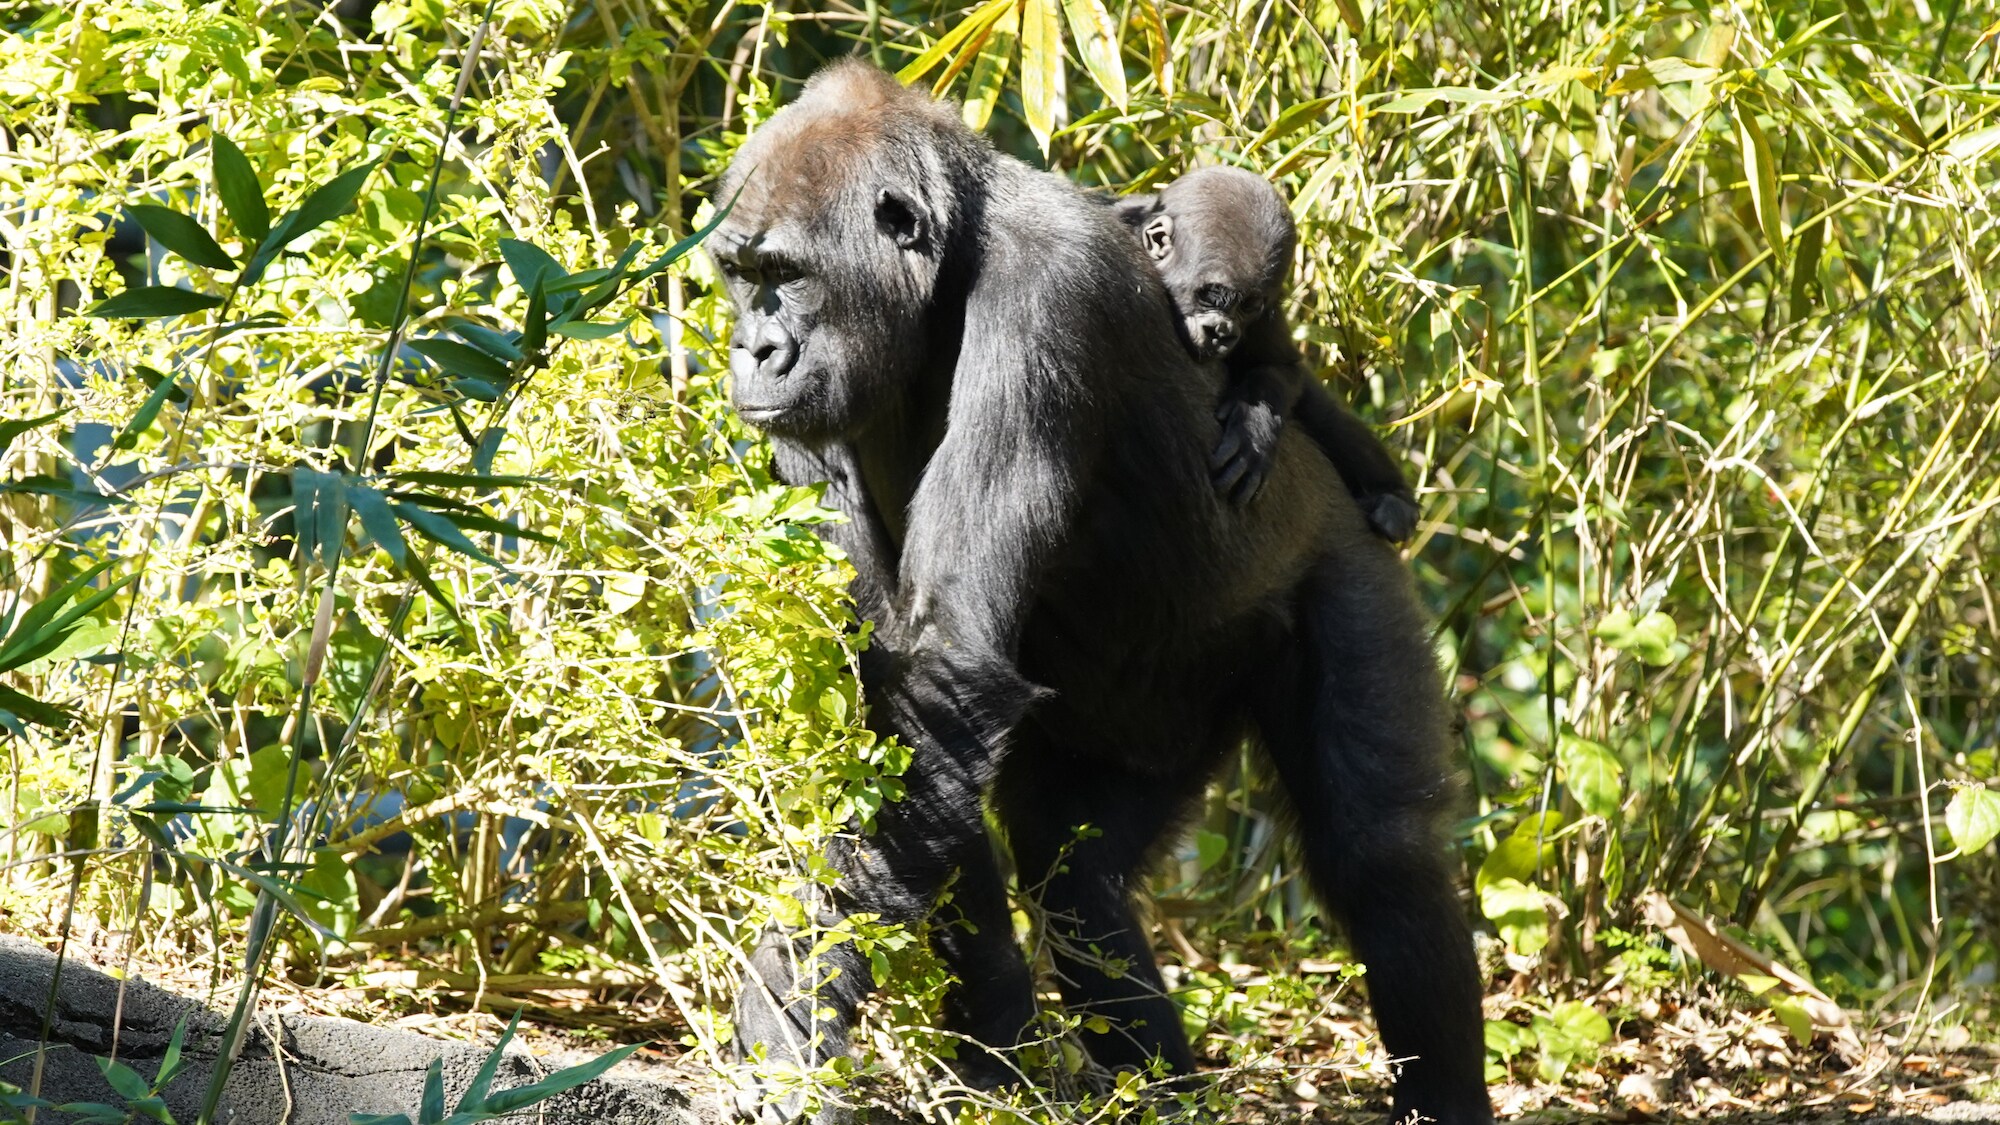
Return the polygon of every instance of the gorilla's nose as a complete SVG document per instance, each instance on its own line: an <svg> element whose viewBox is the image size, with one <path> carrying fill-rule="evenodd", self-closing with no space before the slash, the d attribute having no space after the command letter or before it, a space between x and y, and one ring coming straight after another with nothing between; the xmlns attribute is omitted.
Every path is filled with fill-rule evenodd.
<svg viewBox="0 0 2000 1125"><path fill-rule="evenodd" d="M1239 338L1233 325L1227 323L1210 322L1203 325L1203 335L1202 342L1207 349L1219 353L1233 347Z"/></svg>
<svg viewBox="0 0 2000 1125"><path fill-rule="evenodd" d="M798 357L797 343L790 333L778 324L773 323L765 326L749 348L758 374L767 378L778 378L788 374Z"/></svg>

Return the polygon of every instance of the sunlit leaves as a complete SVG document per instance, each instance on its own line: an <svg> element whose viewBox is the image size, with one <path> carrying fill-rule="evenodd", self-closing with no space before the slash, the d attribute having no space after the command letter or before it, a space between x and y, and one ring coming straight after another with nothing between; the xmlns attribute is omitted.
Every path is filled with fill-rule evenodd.
<svg viewBox="0 0 2000 1125"><path fill-rule="evenodd" d="M2000 792L1980 786L1963 786L1955 790L1946 809L1945 822L1955 846L1961 854L1975 852L1984 848L2000 835Z"/></svg>
<svg viewBox="0 0 2000 1125"><path fill-rule="evenodd" d="M1635 619L1629 611L1619 608L1607 613L1593 631L1610 648L1627 653L1648 664L1665 666L1675 658L1674 644L1677 632L1673 619L1662 611L1653 611Z"/></svg>
<svg viewBox="0 0 2000 1125"><path fill-rule="evenodd" d="M1610 750L1602 745L1570 735L1564 735L1559 741L1557 754L1564 773L1564 784L1587 814L1607 818L1615 817L1622 792L1622 767Z"/></svg>
<svg viewBox="0 0 2000 1125"><path fill-rule="evenodd" d="M1021 25L1021 95L1025 120L1043 151L1048 150L1060 105L1063 58L1063 45L1056 0L1022 0Z"/></svg>
<svg viewBox="0 0 2000 1125"><path fill-rule="evenodd" d="M1121 111L1127 107L1128 95L1117 25L1105 8L1102 0L1061 0L1072 38L1087 71L1101 92Z"/></svg>
<svg viewBox="0 0 2000 1125"><path fill-rule="evenodd" d="M1734 106L1739 145L1755 213L1769 248L1781 261L1785 255L1785 239L1778 192L1778 175L1772 151L1753 110L1739 102Z"/></svg>

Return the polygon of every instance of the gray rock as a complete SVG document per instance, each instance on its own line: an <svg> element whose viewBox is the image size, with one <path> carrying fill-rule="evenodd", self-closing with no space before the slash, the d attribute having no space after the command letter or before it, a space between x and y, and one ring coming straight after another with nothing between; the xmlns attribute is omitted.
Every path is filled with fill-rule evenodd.
<svg viewBox="0 0 2000 1125"><path fill-rule="evenodd" d="M336 1018L264 1014L231 1070L216 1121L225 1125L347 1125L349 1113L406 1114L415 1119L426 1069L440 1059L448 1106L454 1103L486 1057L485 1050ZM174 1028L184 1017L187 1023L185 1055L194 1063L162 1093L177 1122L192 1125L211 1074L226 1017L195 1001L137 980L126 983L116 1058L149 1079L155 1075ZM63 964L40 1088L42 1097L54 1102L94 1101L121 1104L99 1071L96 1059L110 1054L119 981L71 959ZM608 1076L519 1113L517 1119L554 1125L700 1125L689 1098L666 1083ZM37 944L0 935L0 1061L0 1079L28 1088L56 958ZM494 1085L496 1090L533 1082L551 1071L523 1050L504 1054ZM37 1124L65 1125L73 1116L43 1112Z"/></svg>

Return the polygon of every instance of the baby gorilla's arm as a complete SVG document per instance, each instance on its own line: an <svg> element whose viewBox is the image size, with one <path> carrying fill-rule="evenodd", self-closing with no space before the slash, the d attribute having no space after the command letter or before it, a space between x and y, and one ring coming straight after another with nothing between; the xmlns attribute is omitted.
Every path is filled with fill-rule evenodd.
<svg viewBox="0 0 2000 1125"><path fill-rule="evenodd" d="M1271 308L1247 327L1242 342L1227 358L1229 376L1216 415L1222 431L1210 462L1212 479L1218 490L1234 504L1245 505L1259 492L1271 469L1280 433L1310 378L1290 337L1289 327L1273 301Z"/></svg>

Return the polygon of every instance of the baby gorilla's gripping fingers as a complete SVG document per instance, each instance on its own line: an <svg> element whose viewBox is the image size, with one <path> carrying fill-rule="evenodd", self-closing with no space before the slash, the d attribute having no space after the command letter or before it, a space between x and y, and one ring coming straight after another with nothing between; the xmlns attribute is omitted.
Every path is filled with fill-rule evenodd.
<svg viewBox="0 0 2000 1125"><path fill-rule="evenodd" d="M1222 432L1210 461L1212 484L1235 506L1247 505L1257 494L1270 474L1284 417L1265 402L1232 399L1223 403L1217 412Z"/></svg>

